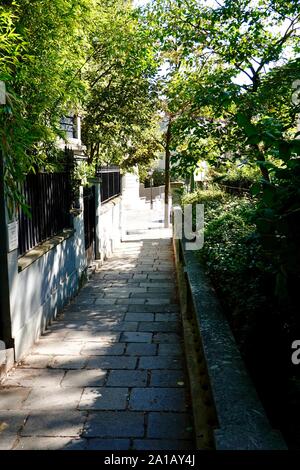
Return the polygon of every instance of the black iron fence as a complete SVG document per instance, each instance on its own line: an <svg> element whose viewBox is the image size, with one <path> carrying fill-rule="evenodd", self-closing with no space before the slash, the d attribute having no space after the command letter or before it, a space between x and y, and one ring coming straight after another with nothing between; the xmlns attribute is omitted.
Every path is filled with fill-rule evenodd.
<svg viewBox="0 0 300 470"><path fill-rule="evenodd" d="M96 215L95 190L95 186L90 187L84 187L83 193L84 203L84 223L85 245L86 250L92 247L95 240Z"/></svg>
<svg viewBox="0 0 300 470"><path fill-rule="evenodd" d="M56 235L66 228L71 228L72 223L70 214L71 200L70 180L69 173L56 173L50 174L44 173L28 174L20 189L26 202L29 207L30 215L26 214L26 211L20 209L18 218L19 220L19 254L20 256L40 243Z"/></svg>
<svg viewBox="0 0 300 470"><path fill-rule="evenodd" d="M108 201L110 199L119 195L121 191L121 183L120 168L117 166L107 166L105 167L98 167L96 171L96 176L101 178L101 186L100 184L101 192L101 203Z"/></svg>

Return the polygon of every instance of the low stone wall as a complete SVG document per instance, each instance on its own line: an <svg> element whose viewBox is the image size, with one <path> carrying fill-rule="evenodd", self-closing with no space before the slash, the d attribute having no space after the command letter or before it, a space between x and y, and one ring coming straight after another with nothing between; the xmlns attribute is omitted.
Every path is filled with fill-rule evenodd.
<svg viewBox="0 0 300 470"><path fill-rule="evenodd" d="M151 188L145 188L143 184L140 184L139 193L140 198L144 198L148 201L152 200L151 199ZM166 186L160 186L156 187L152 187L152 198L154 199L157 197L164 197L165 187Z"/></svg>
<svg viewBox="0 0 300 470"><path fill-rule="evenodd" d="M196 434L203 436L201 429L204 420L206 426L210 426L215 448L219 450L264 450L287 449L281 433L272 429L254 386L248 374L233 336L215 293L207 278L203 268L197 260L193 251L185 251L185 243L180 240L174 240L174 245L178 277L181 294L181 303L185 327L188 331L188 340L191 341L192 334L195 347L196 361L190 350L188 356L192 356L191 361L196 362L199 367L199 384L192 383L191 389L200 390L201 397L196 396L192 397L194 408L204 402L207 410L203 408L202 413L194 409ZM191 377L191 382L195 381L195 377ZM202 418L206 412L207 419Z"/></svg>
<svg viewBox="0 0 300 470"><path fill-rule="evenodd" d="M79 286L79 273L76 267L76 252L77 244L76 236L73 232L69 237L63 237L47 251L45 251L45 244L41 245L27 254L14 264L10 294L11 304L12 338L14 338L15 350L15 360L19 361L30 348L46 328L49 323L72 297L76 294Z"/></svg>
<svg viewBox="0 0 300 470"><path fill-rule="evenodd" d="M67 230L39 245L18 259L18 249L8 253L8 269L11 328L11 333L14 343L14 361L20 361L44 331L50 323L77 292L80 286L87 267L85 248L83 202L83 188L80 188L80 206L77 214L73 216L73 228Z"/></svg>

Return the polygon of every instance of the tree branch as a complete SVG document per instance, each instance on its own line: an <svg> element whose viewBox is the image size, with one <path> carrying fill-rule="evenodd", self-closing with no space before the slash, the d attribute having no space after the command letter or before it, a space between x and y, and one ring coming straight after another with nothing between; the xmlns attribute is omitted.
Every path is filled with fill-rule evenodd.
<svg viewBox="0 0 300 470"><path fill-rule="evenodd" d="M108 69L107 69L94 80L91 84L91 88L92 88L105 76L116 66L115 62L114 64L111 64L109 68L108 66Z"/></svg>

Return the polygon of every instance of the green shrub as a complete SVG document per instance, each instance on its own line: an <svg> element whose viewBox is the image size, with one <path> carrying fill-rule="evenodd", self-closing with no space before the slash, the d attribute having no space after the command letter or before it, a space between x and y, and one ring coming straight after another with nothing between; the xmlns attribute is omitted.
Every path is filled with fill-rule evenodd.
<svg viewBox="0 0 300 470"><path fill-rule="evenodd" d="M182 200L183 205L189 204L200 203L198 204L218 205L228 199L228 195L223 191L217 188L209 188L211 189L203 190L199 189L191 193L183 195Z"/></svg>
<svg viewBox="0 0 300 470"><path fill-rule="evenodd" d="M154 187L163 186L165 183L165 172L162 170L156 169L158 170L154 170L152 176L153 181L153 185ZM148 175L147 175L144 181L145 188L150 187L150 179Z"/></svg>
<svg viewBox="0 0 300 470"><path fill-rule="evenodd" d="M211 271L219 277L225 273L230 276L240 274L249 268L251 255L249 252L249 240L253 233L255 228L252 221L254 210L253 203L246 199L241 200L230 198L224 204L220 204L219 208L208 208L205 214L205 234L204 246L200 253L202 257Z"/></svg>
<svg viewBox="0 0 300 470"><path fill-rule="evenodd" d="M252 222L252 218L254 209L254 204L252 200L246 197L237 198L223 191L216 187L212 187L206 190L197 190L192 193L183 195L181 201L181 205L192 204L204 204L205 218L205 226L212 220L216 220L218 217L228 213L234 214Z"/></svg>
<svg viewBox="0 0 300 470"><path fill-rule="evenodd" d="M249 189L252 185L260 180L261 176L260 172L258 168L247 165L238 166L234 165L234 166L225 169L219 173L215 173L213 177L213 181L222 185L226 186L230 188L234 188Z"/></svg>
<svg viewBox="0 0 300 470"><path fill-rule="evenodd" d="M262 274L260 268L261 252L258 240L255 234L255 226L254 222L256 210L256 202L248 197L235 197L215 187L206 190L198 190L191 194L183 195L182 204L204 204L204 222L205 226L204 237L204 246L198 253L201 262L205 264L208 273L216 287L226 311L233 330L237 334L237 338L242 350L247 342L250 330L254 327L256 315L263 310L266 303L266 299L263 289Z"/></svg>

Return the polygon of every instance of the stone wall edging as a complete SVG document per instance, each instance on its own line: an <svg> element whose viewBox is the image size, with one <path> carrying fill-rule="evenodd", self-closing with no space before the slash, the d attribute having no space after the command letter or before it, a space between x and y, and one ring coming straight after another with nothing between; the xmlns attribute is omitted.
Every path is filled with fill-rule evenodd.
<svg viewBox="0 0 300 470"><path fill-rule="evenodd" d="M286 450L287 446L280 432L273 429L270 424L252 381L249 376L234 338L216 295L200 263L195 258L194 251L186 251L182 240L174 240L174 245L177 269L183 269L189 299L187 307L192 312L202 348L213 402L219 426L213 431L216 450Z"/></svg>

